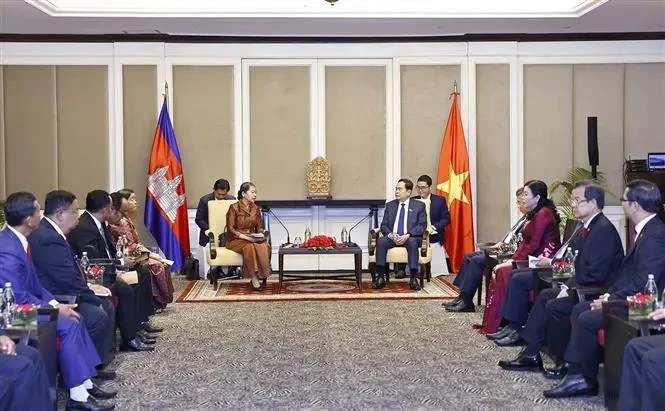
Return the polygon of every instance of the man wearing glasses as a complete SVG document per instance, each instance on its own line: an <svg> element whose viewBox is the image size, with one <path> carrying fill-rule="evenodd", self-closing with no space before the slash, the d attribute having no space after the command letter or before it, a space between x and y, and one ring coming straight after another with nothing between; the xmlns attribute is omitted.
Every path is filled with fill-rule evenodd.
<svg viewBox="0 0 665 411"><path fill-rule="evenodd" d="M427 175L421 175L418 179L416 185L417 195L411 198L421 200L425 203L429 210L427 217L427 226L435 228L436 232L430 235L430 244L438 243L443 246L445 238L444 228L450 223L450 216L445 198L431 193L432 178ZM404 270L404 264L398 264L396 268L396 278L405 278L406 274Z"/></svg>

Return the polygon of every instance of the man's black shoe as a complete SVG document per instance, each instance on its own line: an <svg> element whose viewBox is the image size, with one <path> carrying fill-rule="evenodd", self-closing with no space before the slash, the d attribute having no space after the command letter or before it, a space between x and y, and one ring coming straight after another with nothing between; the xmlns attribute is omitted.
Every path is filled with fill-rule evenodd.
<svg viewBox="0 0 665 411"><path fill-rule="evenodd" d="M563 363L551 368L547 368L543 370L543 374L545 378L555 380L559 380L565 377L568 371L567 363Z"/></svg>
<svg viewBox="0 0 665 411"><path fill-rule="evenodd" d="M508 326L505 326L496 332L491 334L487 334L486 337L487 338L491 340L494 340L503 338L510 334L513 330L513 329Z"/></svg>
<svg viewBox="0 0 665 411"><path fill-rule="evenodd" d="M384 288L386 284L384 276L381 274L377 274L377 276L373 285L372 286L373 289L380 289Z"/></svg>
<svg viewBox="0 0 665 411"><path fill-rule="evenodd" d="M97 399L108 399L116 397L117 393L117 390L108 390L102 389L98 386L94 384L92 388L87 390L90 395Z"/></svg>
<svg viewBox="0 0 665 411"><path fill-rule="evenodd" d="M101 380L111 380L115 378L116 376L116 372L112 370L107 370L97 369L96 372L96 378L100 379Z"/></svg>
<svg viewBox="0 0 665 411"><path fill-rule="evenodd" d="M136 332L137 336L141 336L148 339L157 339L158 336L154 334L151 334L146 331L142 329L140 329Z"/></svg>
<svg viewBox="0 0 665 411"><path fill-rule="evenodd" d="M120 346L120 350L123 351L145 352L149 352L154 351L154 347L152 346L147 346L140 343L136 338Z"/></svg>
<svg viewBox="0 0 665 411"><path fill-rule="evenodd" d="M421 288L418 280L416 276L411 276L411 278L409 284L410 289L414 290L415 291L419 291Z"/></svg>
<svg viewBox="0 0 665 411"><path fill-rule="evenodd" d="M149 333L158 333L163 331L163 328L158 327L154 326L147 321L142 323L141 324L141 328Z"/></svg>
<svg viewBox="0 0 665 411"><path fill-rule="evenodd" d="M81 410L100 411L113 410L116 406L113 404L104 404L99 402L93 397L89 395L87 401L83 402L75 401L70 398L67 402L66 406L66 410Z"/></svg>
<svg viewBox="0 0 665 411"><path fill-rule="evenodd" d="M567 375L558 385L551 389L543 392L543 395L547 398L559 398L583 396L597 395L599 390L598 382L593 379L587 378L579 374L574 375Z"/></svg>
<svg viewBox="0 0 665 411"><path fill-rule="evenodd" d="M524 355L524 351L521 351L515 359L507 361L503 360L499 361L498 364L502 369L507 370L534 371L543 371L542 359L539 353L538 355L532 357Z"/></svg>
<svg viewBox="0 0 665 411"><path fill-rule="evenodd" d="M449 307L445 307L445 310L449 312L475 312L475 307L473 303L464 301L465 300L461 300L457 305Z"/></svg>
<svg viewBox="0 0 665 411"><path fill-rule="evenodd" d="M137 334L137 339L143 344L149 345L153 345L157 343L156 342L157 340L153 338L149 338L145 337L138 333Z"/></svg>
<svg viewBox="0 0 665 411"><path fill-rule="evenodd" d="M525 343L521 338L517 330L514 330L506 336L500 339L495 339L494 342L496 345L504 347L511 346L515 346L520 345Z"/></svg>
<svg viewBox="0 0 665 411"><path fill-rule="evenodd" d="M396 271L395 276L396 279L402 279L406 278L406 274L404 270L401 269Z"/></svg>
<svg viewBox="0 0 665 411"><path fill-rule="evenodd" d="M459 296L454 299L454 300L447 302L443 302L441 305L444 307L451 307L457 305L463 299Z"/></svg>

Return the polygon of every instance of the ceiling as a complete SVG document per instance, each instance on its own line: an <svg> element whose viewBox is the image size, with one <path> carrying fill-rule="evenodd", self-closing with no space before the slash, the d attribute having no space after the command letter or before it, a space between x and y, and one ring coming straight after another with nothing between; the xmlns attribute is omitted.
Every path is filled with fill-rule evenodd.
<svg viewBox="0 0 665 411"><path fill-rule="evenodd" d="M665 0L611 0L599 5L578 18L564 17L524 18L452 18L448 17L434 18L421 17L415 18L389 16L376 18L364 17L210 17L54 17L21 0L0 0L0 33L31 34L128 34L161 33L175 35L267 36L342 36L346 37L447 36L471 34L520 33L532 34L543 33L608 33L631 32L665 32ZM322 0L307 0L321 2L327 7L338 7L344 2L360 2L369 0L341 0L334 6L330 6Z"/></svg>

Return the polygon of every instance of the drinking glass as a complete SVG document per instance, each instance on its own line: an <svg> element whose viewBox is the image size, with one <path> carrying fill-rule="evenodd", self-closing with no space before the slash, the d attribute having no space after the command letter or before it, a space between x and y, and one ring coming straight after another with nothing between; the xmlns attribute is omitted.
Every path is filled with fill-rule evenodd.
<svg viewBox="0 0 665 411"><path fill-rule="evenodd" d="M302 242L302 241L301 237L297 236L294 239L294 245L296 246L300 246Z"/></svg>

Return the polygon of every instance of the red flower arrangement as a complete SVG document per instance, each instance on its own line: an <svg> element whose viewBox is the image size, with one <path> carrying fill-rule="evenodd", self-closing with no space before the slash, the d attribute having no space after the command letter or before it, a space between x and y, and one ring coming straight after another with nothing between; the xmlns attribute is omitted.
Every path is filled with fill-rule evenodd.
<svg viewBox="0 0 665 411"><path fill-rule="evenodd" d="M653 300L652 296L641 292L636 294L633 297L633 301L640 304L645 303L652 302Z"/></svg>
<svg viewBox="0 0 665 411"><path fill-rule="evenodd" d="M13 317L12 322L12 327L19 327L33 329L37 329L37 323L38 305L32 304L20 304L16 306L16 311Z"/></svg>
<svg viewBox="0 0 665 411"><path fill-rule="evenodd" d="M569 262L561 260L562 261L556 261L552 263L552 268L553 276L556 277L561 277L570 276L572 273L572 268Z"/></svg>
<svg viewBox="0 0 665 411"><path fill-rule="evenodd" d="M327 249L342 248L347 246L342 243L337 243L334 238L328 236L322 235L319 235L312 237L299 246L302 248Z"/></svg>
<svg viewBox="0 0 665 411"><path fill-rule="evenodd" d="M500 253L504 254L516 252L512 244L504 242L502 242L498 244L497 249L498 249Z"/></svg>
<svg viewBox="0 0 665 411"><path fill-rule="evenodd" d="M97 265L92 265L90 266L89 266L86 272L86 277L89 282L96 284L101 284L103 280L103 278L104 268Z"/></svg>
<svg viewBox="0 0 665 411"><path fill-rule="evenodd" d="M629 308L629 319L642 319L647 318L649 313L653 310L654 304L654 299L649 295L641 292L629 297L628 295L627 300Z"/></svg>
<svg viewBox="0 0 665 411"><path fill-rule="evenodd" d="M133 243L129 245L128 244L127 251L128 255L132 257L139 257L141 254L141 250L138 243Z"/></svg>

